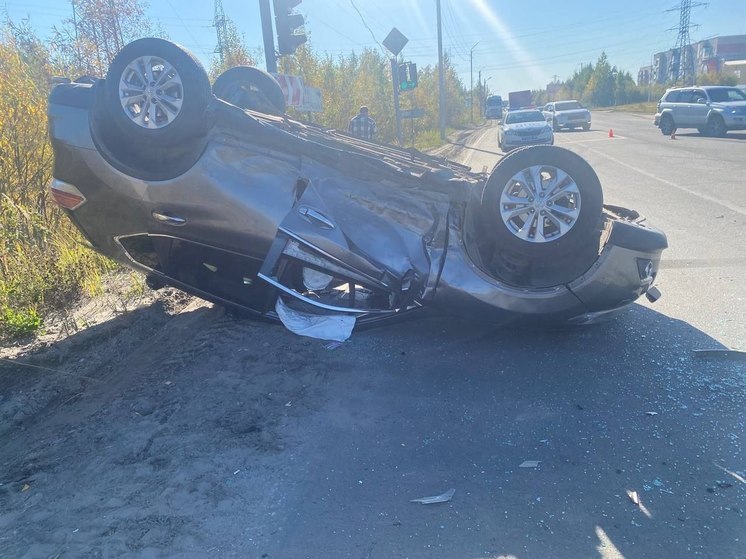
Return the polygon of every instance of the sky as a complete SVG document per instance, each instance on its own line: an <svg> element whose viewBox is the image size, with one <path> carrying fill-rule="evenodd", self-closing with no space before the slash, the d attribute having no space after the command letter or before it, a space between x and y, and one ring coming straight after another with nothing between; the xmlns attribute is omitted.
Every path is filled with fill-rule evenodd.
<svg viewBox="0 0 746 559"><path fill-rule="evenodd" d="M650 64L652 54L672 47L676 44L680 2L676 0L566 0L562 2L546 0L441 0L443 49L449 53L463 83L468 87L472 79L475 86L480 75L493 93L505 95L512 90L543 88L556 77L563 81L584 64L595 61L604 50L611 64L630 72L635 80L640 67ZM337 56L368 48L383 49L379 44L394 26L410 40L402 52L403 59L423 66L437 63L437 33L436 0L303 0L295 9L306 17L305 29L314 50ZM147 12L154 22L159 23L171 39L189 48L208 66L216 45L213 0L150 0ZM746 0L710 0L706 6L692 8L691 22L699 26L690 30L692 41L720 35L746 34ZM0 0L0 8L16 21L30 16L31 23L41 36L46 36L52 27L71 15L71 0ZM222 0L225 15L235 22L250 48L260 50L262 45L258 0Z"/></svg>

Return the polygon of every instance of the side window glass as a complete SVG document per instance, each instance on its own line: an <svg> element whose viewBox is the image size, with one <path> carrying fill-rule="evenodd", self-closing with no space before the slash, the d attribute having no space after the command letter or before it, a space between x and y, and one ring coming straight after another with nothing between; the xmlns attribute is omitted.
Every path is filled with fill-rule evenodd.
<svg viewBox="0 0 746 559"><path fill-rule="evenodd" d="M692 98L692 90L682 90L679 95L678 103L690 103L695 101Z"/></svg>
<svg viewBox="0 0 746 559"><path fill-rule="evenodd" d="M703 90L694 90L693 93L693 102L696 103L702 102L699 100L707 100L707 96Z"/></svg>
<svg viewBox="0 0 746 559"><path fill-rule="evenodd" d="M680 95L681 92L677 90L678 91L672 91L667 94L665 101L667 102L671 102L673 103L678 102Z"/></svg>

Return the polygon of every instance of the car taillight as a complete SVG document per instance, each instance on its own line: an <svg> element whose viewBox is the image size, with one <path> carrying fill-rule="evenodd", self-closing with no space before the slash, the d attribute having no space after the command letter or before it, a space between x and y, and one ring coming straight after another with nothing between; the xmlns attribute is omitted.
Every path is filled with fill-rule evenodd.
<svg viewBox="0 0 746 559"><path fill-rule="evenodd" d="M74 185L65 182L58 179L52 179L49 188L51 194L56 203L65 209L74 210L76 209L86 202L86 198L82 194Z"/></svg>

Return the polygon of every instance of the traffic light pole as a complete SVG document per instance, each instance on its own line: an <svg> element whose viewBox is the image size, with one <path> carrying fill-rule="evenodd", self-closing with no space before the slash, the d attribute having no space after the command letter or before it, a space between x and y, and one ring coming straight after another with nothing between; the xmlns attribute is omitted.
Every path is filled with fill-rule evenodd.
<svg viewBox="0 0 746 559"><path fill-rule="evenodd" d="M277 73L277 65L274 44L274 39L271 14L269 4L269 0L259 0L260 11L264 48L267 73Z"/></svg>
<svg viewBox="0 0 746 559"><path fill-rule="evenodd" d="M400 146L403 146L402 130L399 103L399 88L398 67L397 58L392 56L391 61L391 65L394 99L394 105L396 120L397 139Z"/></svg>

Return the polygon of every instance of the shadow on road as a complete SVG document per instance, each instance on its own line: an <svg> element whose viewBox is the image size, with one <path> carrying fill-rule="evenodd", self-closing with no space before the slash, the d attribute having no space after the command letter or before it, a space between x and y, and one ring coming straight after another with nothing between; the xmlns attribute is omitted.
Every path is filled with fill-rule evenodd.
<svg viewBox="0 0 746 559"><path fill-rule="evenodd" d="M10 363L0 363L0 416L3 428L0 457L0 556L71 554L221 556L313 557L316 550L327 550L324 556L413 557L625 557L736 556L743 526L742 487L728 472L739 466L738 425L743 425L744 378L742 364L694 359L691 350L723 347L704 332L638 305L609 324L563 332L491 327L436 317L358 332L337 350L328 351L324 342L293 336L279 327L230 318L219 309L205 308L172 316L156 306L134 311ZM441 493L451 487L457 490L451 503L429 506L411 504L410 499ZM637 491L641 505L632 503L626 491ZM535 467L519 467L526 460L539 461Z"/></svg>

